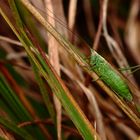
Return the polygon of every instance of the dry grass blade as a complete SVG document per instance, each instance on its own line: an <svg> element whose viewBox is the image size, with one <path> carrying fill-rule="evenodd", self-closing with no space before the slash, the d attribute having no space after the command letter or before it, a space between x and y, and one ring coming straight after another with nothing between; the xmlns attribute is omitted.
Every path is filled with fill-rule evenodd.
<svg viewBox="0 0 140 140"><path fill-rule="evenodd" d="M48 36L48 53L50 61L50 62L58 74L59 76L60 74L60 70L59 57L59 53L58 49L59 45L53 36L51 36L48 32L47 36L48 34L47 38ZM57 114L56 112L57 118L56 116L57 120L56 118L57 122L57 136L58 140L61 140L61 129L62 113L62 109L61 104L59 100L54 93L53 97L55 105L56 110ZM49 13L48 8L51 12L51 16L48 16L47 19L49 23L51 23L54 28L55 28L56 23L55 22L54 13L53 15L54 11L53 6L51 0L45 0L44 3L45 1L45 6L47 15L49 15Z"/></svg>
<svg viewBox="0 0 140 140"><path fill-rule="evenodd" d="M140 32L139 14L140 6L140 2L139 0L136 0L132 1L129 17L127 23L125 35L126 42L128 46L132 53L133 57L137 63L138 64L140 64L139 54L140 54L139 46L140 42L139 40Z"/></svg>
<svg viewBox="0 0 140 140"><path fill-rule="evenodd" d="M69 11L68 19L69 17L68 22L68 26L70 30L71 28L72 32L74 27L75 21L76 12L77 6L77 0L71 0L70 2Z"/></svg>

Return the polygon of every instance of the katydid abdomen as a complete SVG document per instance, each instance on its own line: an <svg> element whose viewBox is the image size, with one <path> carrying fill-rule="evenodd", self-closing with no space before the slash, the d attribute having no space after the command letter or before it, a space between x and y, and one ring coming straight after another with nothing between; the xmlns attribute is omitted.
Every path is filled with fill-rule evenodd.
<svg viewBox="0 0 140 140"><path fill-rule="evenodd" d="M93 50L91 50L90 63L91 68L104 82L106 84L117 94L124 99L128 101L132 101L133 98L131 93L127 84L117 72L118 71L115 71L105 59Z"/></svg>

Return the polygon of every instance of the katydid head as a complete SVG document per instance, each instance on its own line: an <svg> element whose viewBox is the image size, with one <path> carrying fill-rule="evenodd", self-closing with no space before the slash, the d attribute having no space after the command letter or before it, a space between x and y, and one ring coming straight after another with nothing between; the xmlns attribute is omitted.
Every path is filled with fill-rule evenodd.
<svg viewBox="0 0 140 140"><path fill-rule="evenodd" d="M97 58L96 57L96 53L93 49L89 49L91 50L91 53L89 61L90 66L93 67L96 63Z"/></svg>

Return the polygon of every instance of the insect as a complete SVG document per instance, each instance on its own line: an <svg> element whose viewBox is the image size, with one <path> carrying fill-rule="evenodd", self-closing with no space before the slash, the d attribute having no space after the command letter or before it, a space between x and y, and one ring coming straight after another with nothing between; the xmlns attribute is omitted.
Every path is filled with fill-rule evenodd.
<svg viewBox="0 0 140 140"><path fill-rule="evenodd" d="M91 52L90 63L92 70L94 70L108 86L124 99L129 100L127 101L132 101L133 98L129 89L128 85L126 83L117 72L113 69L112 68L108 62L102 57L93 50Z"/></svg>
<svg viewBox="0 0 140 140"><path fill-rule="evenodd" d="M104 82L105 83L117 94L124 99L128 101L132 101L133 98L128 86L126 83L117 72L118 71L115 71L107 61L95 51L91 49L90 63L91 69L92 70L101 78Z"/></svg>

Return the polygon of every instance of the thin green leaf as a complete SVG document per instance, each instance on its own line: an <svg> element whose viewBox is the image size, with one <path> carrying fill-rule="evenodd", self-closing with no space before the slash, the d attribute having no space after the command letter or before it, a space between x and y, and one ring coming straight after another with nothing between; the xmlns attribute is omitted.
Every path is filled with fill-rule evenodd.
<svg viewBox="0 0 140 140"><path fill-rule="evenodd" d="M11 108L19 119L23 121L31 120L31 116L29 115L27 111L23 106L14 92L11 88L6 81L6 80L2 74L0 72L0 80L1 94L7 103ZM12 106L9 105L11 105L12 103Z"/></svg>
<svg viewBox="0 0 140 140"><path fill-rule="evenodd" d="M13 123L9 121L4 119L1 117L0 118L0 124L1 124L6 127L6 128L10 130L21 137L22 138L26 140L34 140L34 138L27 132L23 129L18 127Z"/></svg>
<svg viewBox="0 0 140 140"><path fill-rule="evenodd" d="M11 113L10 112L7 114L12 114L13 116L14 114L15 118L17 118L17 122L31 121L32 119L32 118L25 108L24 107L14 92L11 88L6 81L6 80L2 74L0 72L0 84L1 90L0 92L3 98L7 105L8 107L9 105L10 109L9 111L13 112ZM27 126L27 131L31 131L29 132L36 136L37 137L38 135L38 139L40 136L43 140L43 137L41 133L37 127L35 127L29 126L28 128ZM37 133L34 133L35 132Z"/></svg>
<svg viewBox="0 0 140 140"><path fill-rule="evenodd" d="M41 93L45 104L48 110L50 115L53 120L54 124L56 121L55 116L55 112L53 106L53 105L50 100L49 93L46 88L43 81L40 76L38 72L38 70L36 66L32 61L33 60L29 61L31 62L36 78L36 80L40 88Z"/></svg>

